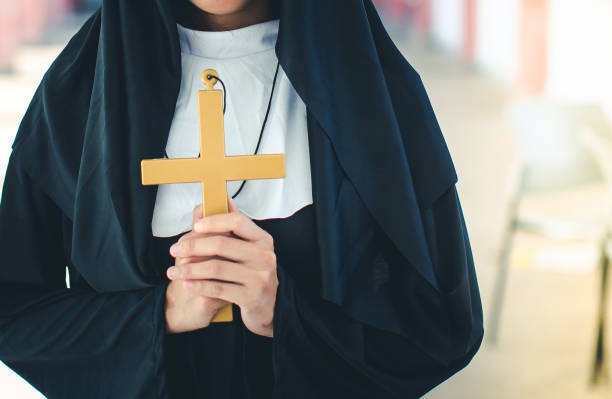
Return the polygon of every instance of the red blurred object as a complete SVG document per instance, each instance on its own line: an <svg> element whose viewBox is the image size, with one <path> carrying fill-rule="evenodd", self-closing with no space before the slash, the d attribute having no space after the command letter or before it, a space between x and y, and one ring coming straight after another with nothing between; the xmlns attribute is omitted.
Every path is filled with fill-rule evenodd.
<svg viewBox="0 0 612 399"><path fill-rule="evenodd" d="M464 33L462 49L462 55L465 61L470 61L474 60L476 41L476 18L477 0L464 0Z"/></svg>
<svg viewBox="0 0 612 399"><path fill-rule="evenodd" d="M48 17L47 18L49 22L54 22L63 18L67 14L71 12L75 9L75 5L79 2L76 0L47 0Z"/></svg>
<svg viewBox="0 0 612 399"><path fill-rule="evenodd" d="M396 19L406 19L411 13L414 7L415 3L420 3L420 0L373 0L373 2L377 8L386 12L390 16Z"/></svg>
<svg viewBox="0 0 612 399"><path fill-rule="evenodd" d="M430 32L431 6L431 0L373 0L374 5L383 13L389 17L397 21L405 21L410 20L414 25L416 29L420 34L426 35Z"/></svg>
<svg viewBox="0 0 612 399"><path fill-rule="evenodd" d="M73 10L76 0L22 0L16 1L0 0L0 72L12 71L12 61L18 46L20 42L36 43L44 39L45 29L47 25L60 19L69 12Z"/></svg>
<svg viewBox="0 0 612 399"><path fill-rule="evenodd" d="M523 94L536 95L545 90L547 84L548 62L548 37L549 15L549 0L521 0L520 7L519 59L517 84L519 89Z"/></svg>
<svg viewBox="0 0 612 399"><path fill-rule="evenodd" d="M419 31L423 35L429 35L431 28L431 0L419 0L415 10L415 15L416 25Z"/></svg>
<svg viewBox="0 0 612 399"><path fill-rule="evenodd" d="M21 0L23 7L23 39L27 42L39 42L44 36L45 29L49 24L59 20L74 8L75 0Z"/></svg>
<svg viewBox="0 0 612 399"><path fill-rule="evenodd" d="M28 42L36 42L41 40L43 36L45 24L45 19L48 5L46 0L21 0L23 9L22 36L23 39Z"/></svg>
<svg viewBox="0 0 612 399"><path fill-rule="evenodd" d="M11 70L12 68L11 62L20 39L20 29L21 7L20 2L14 1L0 1L0 72L6 72Z"/></svg>

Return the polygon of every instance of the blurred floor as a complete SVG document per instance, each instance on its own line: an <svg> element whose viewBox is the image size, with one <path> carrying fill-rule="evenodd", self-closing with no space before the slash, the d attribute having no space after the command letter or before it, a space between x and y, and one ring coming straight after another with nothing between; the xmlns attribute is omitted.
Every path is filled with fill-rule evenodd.
<svg viewBox="0 0 612 399"><path fill-rule="evenodd" d="M589 389L588 382L594 347L599 277L597 245L591 240L552 240L521 232L516 238L507 285L497 346L491 348L486 338L478 354L466 368L426 396L430 399L579 398L612 398L612 386L608 385L594 389ZM485 313L485 331L487 326L499 251L506 213L505 196L512 164L518 156L505 108L516 98L510 88L451 55L411 37L405 30L389 25L392 36L406 57L419 73L424 82L453 158L459 178L457 185L469 231ZM601 219L601 206L604 193L603 184L593 184L555 194L531 196L521 205L520 214L567 218L574 220L598 223ZM607 341L612 343L612 335L608 330Z"/></svg>
<svg viewBox="0 0 612 399"><path fill-rule="evenodd" d="M510 270L497 347L490 347L485 339L483 346L469 366L426 396L431 399L550 398L612 398L612 389L610 385L591 390L587 385L594 344L598 289L598 273L594 243L589 241L556 241L520 234L517 239ZM459 177L458 188L469 230L485 311L485 319L488 318L494 275L506 209L504 201L508 175L516 154L505 112L506 107L513 99L513 94L507 87L459 61L454 57L410 39L406 31L393 26L391 32L399 46L423 79L451 152ZM18 124L37 85L53 58L61 49L61 45L23 46L17 55L17 75L0 77L0 171L4 169ZM527 201L521 209L526 213L568 215L582 220L597 221L603 192L603 186L593 185L554 196L538 196ZM0 398L41 398L36 392L4 366L0 366ZM59 44L74 28L73 24L55 33ZM608 333L608 342L612 342L612 335Z"/></svg>

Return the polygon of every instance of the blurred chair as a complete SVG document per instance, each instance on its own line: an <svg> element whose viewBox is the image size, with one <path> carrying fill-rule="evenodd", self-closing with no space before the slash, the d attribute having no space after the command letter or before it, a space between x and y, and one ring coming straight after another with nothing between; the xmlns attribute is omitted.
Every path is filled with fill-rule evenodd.
<svg viewBox="0 0 612 399"><path fill-rule="evenodd" d="M606 327L605 329L606 319L610 264L612 253L612 135L603 135L589 125L579 131L580 140L593 154L606 180L606 193L604 205L603 219L605 224L605 231L600 240L600 258L601 276L595 344L595 348L591 373L591 383L594 385L608 377L605 339Z"/></svg>
<svg viewBox="0 0 612 399"><path fill-rule="evenodd" d="M510 107L508 112L520 153L519 162L515 165L508 189L507 224L503 235L494 288L493 299L487 332L489 344L495 345L497 340L503 301L514 235L518 230L527 231L556 239L585 238L601 239L604 230L601 224L572 221L519 215L519 205L526 194L547 192L552 193L581 185L603 181L602 172L591 154L579 139L579 132L587 125L598 131L603 129L606 134L610 134L601 111L597 106L578 104L561 105L542 99L526 99L517 102Z"/></svg>

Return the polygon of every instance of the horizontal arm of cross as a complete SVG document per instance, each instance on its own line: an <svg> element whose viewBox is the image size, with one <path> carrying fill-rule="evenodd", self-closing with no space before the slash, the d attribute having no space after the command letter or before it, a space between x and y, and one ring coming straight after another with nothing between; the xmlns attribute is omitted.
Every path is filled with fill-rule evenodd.
<svg viewBox="0 0 612 399"><path fill-rule="evenodd" d="M219 179L227 181L280 178L285 177L285 154L271 154L265 155L230 156L214 159L190 158L155 159L141 160L142 184L147 185L200 182L210 179L215 180Z"/></svg>
<svg viewBox="0 0 612 399"><path fill-rule="evenodd" d="M199 158L173 158L171 159L149 159L141 161L142 179L142 185L148 185L167 184L180 182L185 183L199 182L203 180L202 172L200 167L203 161Z"/></svg>
<svg viewBox="0 0 612 399"><path fill-rule="evenodd" d="M223 159L224 168L222 173L226 181L235 180L245 180L262 179L281 178L285 177L285 158L284 154L270 154L268 155L256 155L234 156L228 156Z"/></svg>

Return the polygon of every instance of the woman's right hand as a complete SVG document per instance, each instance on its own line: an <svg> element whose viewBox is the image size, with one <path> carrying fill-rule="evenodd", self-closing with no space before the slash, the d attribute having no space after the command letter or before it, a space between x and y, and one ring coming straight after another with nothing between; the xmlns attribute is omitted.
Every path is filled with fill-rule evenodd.
<svg viewBox="0 0 612 399"><path fill-rule="evenodd" d="M200 294L194 294L192 290L186 289L185 284L186 280L171 280L167 287L165 307L166 329L166 333L181 333L207 327L215 315L220 309L229 304L229 302L216 298L207 297ZM175 266L179 266L186 263L204 261L214 257L200 257L196 259L192 258L177 258ZM200 205L194 209L194 214L193 223L202 218L202 207ZM203 236L212 235L208 234L196 233L192 230L181 237L179 241L190 237L194 235Z"/></svg>

